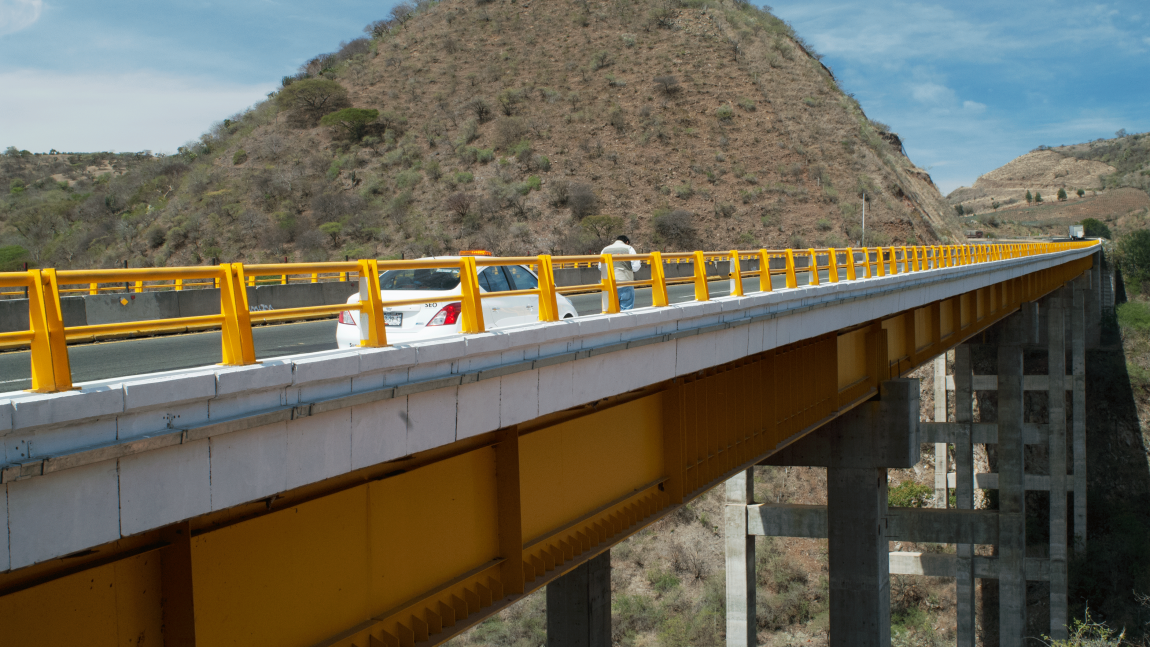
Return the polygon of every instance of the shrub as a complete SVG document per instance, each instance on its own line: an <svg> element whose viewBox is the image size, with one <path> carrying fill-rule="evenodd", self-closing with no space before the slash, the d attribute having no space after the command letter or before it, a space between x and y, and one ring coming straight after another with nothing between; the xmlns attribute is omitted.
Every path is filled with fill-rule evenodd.
<svg viewBox="0 0 1150 647"><path fill-rule="evenodd" d="M715 208L715 215L722 218L728 218L733 216L736 212L736 207L731 204L726 204L716 203Z"/></svg>
<svg viewBox="0 0 1150 647"><path fill-rule="evenodd" d="M436 160L432 160L423 165L423 170L431 181L437 181L441 178L442 174L439 162Z"/></svg>
<svg viewBox="0 0 1150 647"><path fill-rule="evenodd" d="M622 39L626 47L630 48L634 46L636 42L635 36L632 34L623 34Z"/></svg>
<svg viewBox="0 0 1150 647"><path fill-rule="evenodd" d="M1084 235L1088 237L1097 237L1111 239L1111 234L1108 225L1096 219L1088 218L1079 223L1084 227Z"/></svg>
<svg viewBox="0 0 1150 647"><path fill-rule="evenodd" d="M233 165L239 165L244 163L248 158L247 152L243 149L237 150L232 159Z"/></svg>
<svg viewBox="0 0 1150 647"><path fill-rule="evenodd" d="M560 179L556 179L549 182L549 191L550 199L549 201L552 206L559 207L566 205L570 197L570 186L567 180Z"/></svg>
<svg viewBox="0 0 1150 647"><path fill-rule="evenodd" d="M454 173L454 179L455 183L460 184L469 184L473 181L474 177L472 173L464 171Z"/></svg>
<svg viewBox="0 0 1150 647"><path fill-rule="evenodd" d="M1134 231L1118 240L1117 260L1128 283L1136 282L1144 285L1150 277L1150 230L1143 229Z"/></svg>
<svg viewBox="0 0 1150 647"><path fill-rule="evenodd" d="M549 171L551 167L551 164L548 157L541 154L533 156L533 164L535 168L541 171Z"/></svg>
<svg viewBox="0 0 1150 647"><path fill-rule="evenodd" d="M680 91L681 87L676 77L671 75L664 75L653 78L653 80L659 90L660 90L667 95L672 95Z"/></svg>
<svg viewBox="0 0 1150 647"><path fill-rule="evenodd" d="M379 111L374 109L367 109L348 108L328 114L321 118L320 124L342 130L351 141L358 142L363 138L367 131L368 126L379 117Z"/></svg>
<svg viewBox="0 0 1150 647"><path fill-rule="evenodd" d="M826 218L822 218L817 221L816 226L818 230L823 232L830 231L833 226L830 220Z"/></svg>
<svg viewBox="0 0 1150 647"><path fill-rule="evenodd" d="M528 177L525 183L529 190L540 190L541 186L541 179L538 175L533 175Z"/></svg>
<svg viewBox="0 0 1150 647"><path fill-rule="evenodd" d="M696 242L697 234L694 222L694 216L691 212L684 210L657 212L653 219L653 225L656 235L660 238L670 247L681 249L688 249Z"/></svg>
<svg viewBox="0 0 1150 647"><path fill-rule="evenodd" d="M1041 193L1036 191L1034 197L1034 199L1035 203L1039 203L1043 202L1043 198Z"/></svg>
<svg viewBox="0 0 1150 647"><path fill-rule="evenodd" d="M422 175L419 172L410 170L405 170L396 174L395 179L395 184L398 189L405 189L413 187L419 184L422 179Z"/></svg>
<svg viewBox="0 0 1150 647"><path fill-rule="evenodd" d="M681 199L689 199L694 193L693 187L689 183L685 183L674 188L674 191L677 197Z"/></svg>
<svg viewBox="0 0 1150 647"><path fill-rule="evenodd" d="M756 106L755 102L751 99L746 97L741 97L737 102L740 107L746 111L750 112L755 110Z"/></svg>
<svg viewBox="0 0 1150 647"><path fill-rule="evenodd" d="M647 571L647 577L652 589L661 594L669 592L680 584L680 579L670 572L659 568L652 568Z"/></svg>
<svg viewBox="0 0 1150 647"><path fill-rule="evenodd" d="M1058 201L1063 201L1067 200L1067 194L1064 188L1059 188L1056 196Z"/></svg>
<svg viewBox="0 0 1150 647"><path fill-rule="evenodd" d="M592 70L598 70L612 65L614 61L609 52L605 50L601 50L593 55L591 62L591 66Z"/></svg>
<svg viewBox="0 0 1150 647"><path fill-rule="evenodd" d="M1118 323L1121 327L1142 332L1150 332L1150 304L1142 302L1129 302L1118 305L1116 311Z"/></svg>
<svg viewBox="0 0 1150 647"><path fill-rule="evenodd" d="M474 195L469 193L462 192L458 192L451 195L446 199L445 204L446 209L460 219L463 219L469 212L474 201Z"/></svg>
<svg viewBox="0 0 1150 647"><path fill-rule="evenodd" d="M597 198L592 188L589 184L574 184L570 186L568 201L572 210L572 214L576 219L580 220L594 213L597 207Z"/></svg>
<svg viewBox="0 0 1150 647"><path fill-rule="evenodd" d="M917 484L909 480L901 483L897 486L888 490L888 505L891 507L922 507L933 494L933 490L930 486Z"/></svg>
<svg viewBox="0 0 1150 647"><path fill-rule="evenodd" d="M276 102L281 107L292 111L291 120L296 126L315 126L322 116L350 106L347 90L338 82L328 79L316 78L297 81L282 89L276 96Z"/></svg>
<svg viewBox="0 0 1150 647"><path fill-rule="evenodd" d="M473 112L480 123L484 123L491 118L492 113L490 105L481 97L476 97L467 104L469 109Z"/></svg>
<svg viewBox="0 0 1150 647"><path fill-rule="evenodd" d="M732 107L728 104L721 106L716 110L716 116L722 121L730 121L734 115L734 111Z"/></svg>
<svg viewBox="0 0 1150 647"><path fill-rule="evenodd" d="M0 272L14 272L23 270L23 263L29 260L29 252L24 248L18 245L0 246Z"/></svg>
<svg viewBox="0 0 1150 647"><path fill-rule="evenodd" d="M526 123L522 117L506 117L498 121L495 126L495 147L501 149L506 149L521 141L527 134L528 129Z"/></svg>

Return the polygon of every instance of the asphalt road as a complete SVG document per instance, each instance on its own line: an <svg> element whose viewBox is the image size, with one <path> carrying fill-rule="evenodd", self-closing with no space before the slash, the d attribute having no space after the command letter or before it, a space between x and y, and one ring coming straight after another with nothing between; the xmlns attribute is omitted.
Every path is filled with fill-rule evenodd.
<svg viewBox="0 0 1150 647"><path fill-rule="evenodd" d="M221 336L219 331L112 341L69 346L69 353L74 383L205 366L221 362ZM252 328L257 359L334 349L336 321L332 320L262 326ZM26 351L0 353L0 392L17 391L30 388L30 353ZM601 296L596 293L569 296L580 316L599 313L601 309ZM673 304L693 300L693 284L681 284L668 287L669 298ZM709 282L711 296L729 295L729 283L726 279ZM648 307L652 302L650 289L636 289L635 308ZM745 279L743 288L749 292L758 289L758 279ZM776 275L773 282L776 288L782 287L782 277Z"/></svg>

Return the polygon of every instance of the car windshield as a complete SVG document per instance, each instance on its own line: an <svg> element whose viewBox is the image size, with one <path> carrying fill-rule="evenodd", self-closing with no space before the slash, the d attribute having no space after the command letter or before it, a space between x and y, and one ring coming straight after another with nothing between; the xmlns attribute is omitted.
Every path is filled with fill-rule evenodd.
<svg viewBox="0 0 1150 647"><path fill-rule="evenodd" d="M427 291L442 291L451 290L458 286L460 281L458 268L435 268L431 269L410 269L390 270L383 272L380 276L380 288L384 291L414 290Z"/></svg>

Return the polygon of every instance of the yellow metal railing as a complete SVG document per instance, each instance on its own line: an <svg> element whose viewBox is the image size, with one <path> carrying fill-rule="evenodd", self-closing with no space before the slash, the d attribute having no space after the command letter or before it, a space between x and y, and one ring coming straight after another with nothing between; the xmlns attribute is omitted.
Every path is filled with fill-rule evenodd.
<svg viewBox="0 0 1150 647"><path fill-rule="evenodd" d="M66 342L102 335L173 331L193 326L221 328L223 365L248 365L256 362L251 330L252 322L295 320L353 310L360 312L361 345L369 348L387 346L383 307L441 302L442 297L383 301L379 283L380 272L392 269L458 268L461 281L462 332L485 332L482 299L498 295L530 295L539 297L539 321L558 321L557 295L601 290L607 297L606 313L619 313L618 288L632 286L651 287L653 307L669 306L668 285L693 283L695 301L710 301L707 263L729 262L733 297L746 295L744 278L759 277L759 292L773 291L772 276L783 275L786 288L798 288L800 275L805 274L808 285L819 285L822 271L832 283L1039 255L1094 245L1096 241L1082 242L865 248L704 252L622 255L487 257L378 261L373 259L309 264L226 264L204 267L95 270L34 269L21 272L0 273L0 289L27 290L30 318L28 330L0 333L0 345L25 344L31 347L32 392L56 392L73 388ZM97 291L108 284L135 285L136 292L162 285L178 289L196 284L220 287L220 314L65 327L59 298L77 284ZM245 288L275 278L286 285L290 276L306 276L314 283L324 276L361 277L361 293L367 300L346 304L313 306L251 312ZM556 287L553 270L562 267L611 267L614 262L642 261L652 268L649 280L616 281L613 271L605 271L599 283ZM538 270L538 288L486 294L479 290L478 266L530 265ZM665 265L687 263L693 265L691 276L666 278ZM757 261L758 269L742 270L743 261Z"/></svg>

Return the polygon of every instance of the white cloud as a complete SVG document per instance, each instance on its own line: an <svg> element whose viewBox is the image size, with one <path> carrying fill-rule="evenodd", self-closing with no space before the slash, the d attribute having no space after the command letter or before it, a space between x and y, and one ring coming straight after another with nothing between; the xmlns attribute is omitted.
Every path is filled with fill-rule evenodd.
<svg viewBox="0 0 1150 647"><path fill-rule="evenodd" d="M34 24L40 18L42 7L42 0L0 0L0 36L18 32Z"/></svg>
<svg viewBox="0 0 1150 647"><path fill-rule="evenodd" d="M0 72L0 84L5 90L0 96L0 146L11 146L43 153L52 148L73 152L112 150L121 151L149 150L171 152L189 140L196 139L214 123L256 103L274 88L274 84L242 85L148 72L117 74L81 74L23 70L12 72Z"/></svg>
<svg viewBox="0 0 1150 647"><path fill-rule="evenodd" d="M956 99L954 90L946 86L931 82L927 82L912 85L912 96L915 100L925 104L931 104L944 106L954 103Z"/></svg>
<svg viewBox="0 0 1150 647"><path fill-rule="evenodd" d="M968 112L979 114L985 112L987 105L973 101L967 100L963 102L963 109Z"/></svg>

